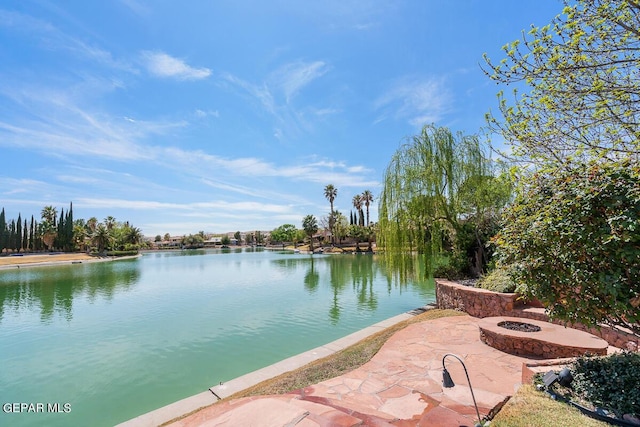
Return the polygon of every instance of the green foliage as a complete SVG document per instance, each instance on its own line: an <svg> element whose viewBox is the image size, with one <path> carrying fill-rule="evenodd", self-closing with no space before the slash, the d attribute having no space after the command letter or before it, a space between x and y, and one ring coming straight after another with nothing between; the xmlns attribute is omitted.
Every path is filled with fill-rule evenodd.
<svg viewBox="0 0 640 427"><path fill-rule="evenodd" d="M302 223L303 229L306 235L310 241L310 250L313 251L313 236L318 230L318 226L317 219L312 215L306 215L303 219Z"/></svg>
<svg viewBox="0 0 640 427"><path fill-rule="evenodd" d="M225 246L228 246L231 242L231 240L229 236L228 235L224 235L221 239L221 244Z"/></svg>
<svg viewBox="0 0 640 427"><path fill-rule="evenodd" d="M294 224L285 224L278 227L271 232L271 242L294 242L297 234L297 230Z"/></svg>
<svg viewBox="0 0 640 427"><path fill-rule="evenodd" d="M583 165L569 171L557 171L552 175L540 173L531 176L520 190L515 202L505 214L504 226L495 239L502 264L513 264L516 281L524 285L523 292L540 300L548 309L552 317L591 325L601 323L626 327L640 335L640 215L640 165L627 163L600 162Z"/></svg>
<svg viewBox="0 0 640 427"><path fill-rule="evenodd" d="M199 234L191 234L184 236L182 240L182 244L190 248L195 248L202 247L204 244L204 238Z"/></svg>
<svg viewBox="0 0 640 427"><path fill-rule="evenodd" d="M452 251L446 254L441 254L437 257L435 263L428 259L428 268L433 268L433 277L444 278L450 280L461 280L469 277L469 261L465 253L458 251Z"/></svg>
<svg viewBox="0 0 640 427"><path fill-rule="evenodd" d="M330 202L329 229L331 231L332 235L335 235L334 226L335 226L334 203L335 198L336 198L338 193L338 189L332 184L327 184L324 189L324 195L326 199ZM336 237L332 236L333 240Z"/></svg>
<svg viewBox="0 0 640 427"><path fill-rule="evenodd" d="M480 278L478 282L478 287L496 292L505 293L511 293L515 292L517 288L517 284L510 275L508 268L504 267L498 267L489 272L488 274Z"/></svg>
<svg viewBox="0 0 640 427"><path fill-rule="evenodd" d="M619 417L625 414L635 414L640 415L640 360L640 353L624 352L604 357L579 357L572 365L571 369L574 380L571 385L574 391L584 399L596 406L612 410Z"/></svg>
<svg viewBox="0 0 640 427"><path fill-rule="evenodd" d="M138 250L132 249L134 250L125 250L111 251L107 251L106 254L108 256L120 257L125 256L134 256L138 254Z"/></svg>
<svg viewBox="0 0 640 427"><path fill-rule="evenodd" d="M495 224L501 208L510 198L511 186L507 176L496 177L496 164L488 157L476 136L453 135L448 129L427 124L420 134L413 137L396 151L385 173L383 190L380 199L380 211L378 243L388 254L414 252L434 255L446 248L454 254L460 267L467 269L470 264L466 258L470 256L474 262L476 275L480 272L487 261L485 246L487 234L480 229L491 230L486 224Z"/></svg>
<svg viewBox="0 0 640 427"><path fill-rule="evenodd" d="M529 87L523 94L513 89L513 103L509 102L501 90L498 95L501 120L488 113L487 119L492 130L501 133L505 141L513 145L511 152L517 157L545 163L562 163L587 156L614 159L623 154L637 157L640 149L640 81L637 77L640 71L640 4L634 1L590 0L579 0L565 3L564 11L544 27L533 27L518 40L503 47L505 58L495 64L485 55L488 68L485 72L495 81L506 85L524 83Z"/></svg>

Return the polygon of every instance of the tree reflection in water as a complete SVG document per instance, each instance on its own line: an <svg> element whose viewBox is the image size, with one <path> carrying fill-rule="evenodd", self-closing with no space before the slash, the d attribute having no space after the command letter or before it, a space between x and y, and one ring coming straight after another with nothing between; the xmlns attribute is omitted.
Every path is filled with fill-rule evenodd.
<svg viewBox="0 0 640 427"><path fill-rule="evenodd" d="M67 265L63 266L23 268L4 272L0 275L0 322L7 311L12 311L17 314L22 310L30 310L35 306L39 306L41 321L47 324L56 313L69 321L73 318L73 299L79 297L87 297L91 302L100 297L110 301L117 292L128 290L138 279L140 274L137 259L108 262L87 263L80 265Z"/></svg>
<svg viewBox="0 0 640 427"><path fill-rule="evenodd" d="M374 283L378 277L384 277L387 283L387 293L391 294L395 289L404 290L409 286L416 287L426 290L434 287L433 279L428 277L426 261L423 256L409 256L401 263L385 263L384 258L369 254L336 254L332 255L312 255L273 260L274 264L280 266L282 271L290 273L299 267L306 268L306 272L304 276L304 288L310 294L314 294L322 283L328 283L332 290L332 299L328 314L333 324L337 324L340 318L342 308L340 296L347 290L351 289L357 297L357 307L362 310L375 311L378 307L379 297L374 288Z"/></svg>

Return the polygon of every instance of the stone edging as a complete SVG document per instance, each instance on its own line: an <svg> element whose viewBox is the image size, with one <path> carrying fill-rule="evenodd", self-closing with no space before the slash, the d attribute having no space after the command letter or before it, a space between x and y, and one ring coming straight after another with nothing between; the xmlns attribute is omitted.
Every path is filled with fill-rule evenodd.
<svg viewBox="0 0 640 427"><path fill-rule="evenodd" d="M640 340L631 333L620 329L602 325L598 328L592 328L579 324L567 324L563 322L550 320L543 308L537 304L525 303L517 293L501 293L459 284L445 279L436 279L436 292L437 308L442 309L452 309L465 312L470 315L478 318L504 316L526 318L559 324L590 333L603 339L612 346L637 352L640 347Z"/></svg>

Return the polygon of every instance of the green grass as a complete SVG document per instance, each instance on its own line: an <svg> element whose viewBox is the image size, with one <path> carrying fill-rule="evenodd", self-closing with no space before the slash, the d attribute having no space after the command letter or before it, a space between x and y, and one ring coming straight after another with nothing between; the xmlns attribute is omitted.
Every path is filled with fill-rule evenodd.
<svg viewBox="0 0 640 427"><path fill-rule="evenodd" d="M577 409L566 404L552 399L546 394L537 390L533 385L525 384L518 391L505 405L492 421L491 427L570 427L574 426L587 427L606 427L611 425L604 422L593 419L583 414Z"/></svg>

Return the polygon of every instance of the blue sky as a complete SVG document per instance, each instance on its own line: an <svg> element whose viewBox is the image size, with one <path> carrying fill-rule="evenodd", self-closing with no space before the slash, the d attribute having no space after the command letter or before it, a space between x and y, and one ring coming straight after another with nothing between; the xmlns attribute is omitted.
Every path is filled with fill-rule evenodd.
<svg viewBox="0 0 640 427"><path fill-rule="evenodd" d="M146 235L268 230L289 222L300 227L304 215L326 216L330 208L322 189L330 183L339 189L335 207L348 216L353 196L367 190L379 195L385 167L406 137L416 134L424 124L432 123L469 134L480 133L486 112L496 108L497 86L480 71L483 52L499 61L501 46L520 37L531 24L545 25L563 8L558 0L334 0L312 1L187 0L183 1L147 0L85 1L7 0L0 4L0 203L9 217L37 215L46 204L65 209L73 202L75 218L114 216L118 221L129 221ZM371 218L377 221L377 202L373 202Z"/></svg>

